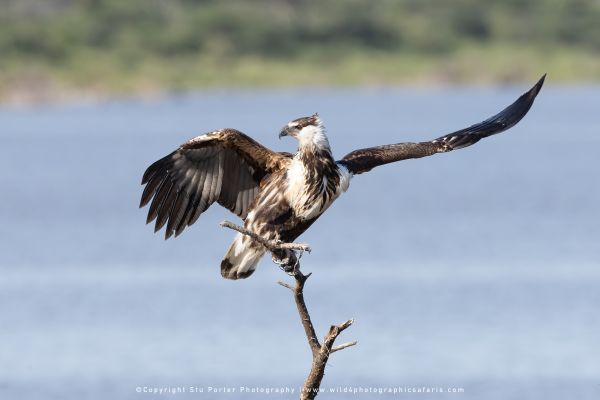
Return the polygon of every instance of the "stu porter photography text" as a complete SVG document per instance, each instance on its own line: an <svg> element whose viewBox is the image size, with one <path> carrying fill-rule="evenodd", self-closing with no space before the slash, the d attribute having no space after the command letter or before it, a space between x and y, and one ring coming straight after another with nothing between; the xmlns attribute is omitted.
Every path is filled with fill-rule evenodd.
<svg viewBox="0 0 600 400"><path fill-rule="evenodd" d="M150 386L137 386L135 392L140 393L159 395L190 394L247 394L278 395L299 393L302 389L286 386L279 387L259 386ZM464 393L464 388L460 387L414 386L391 386L387 387L365 386L336 386L338 387L319 388L317 392L322 393L357 394L390 394L394 395L407 394L418 394L451 393L460 394Z"/></svg>

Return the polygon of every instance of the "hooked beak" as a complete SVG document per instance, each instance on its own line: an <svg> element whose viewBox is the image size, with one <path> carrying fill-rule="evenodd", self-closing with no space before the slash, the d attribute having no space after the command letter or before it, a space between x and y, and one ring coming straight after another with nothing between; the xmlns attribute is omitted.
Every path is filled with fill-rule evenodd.
<svg viewBox="0 0 600 400"><path fill-rule="evenodd" d="M279 140L280 139L285 136L289 136L289 127L285 126L280 132L278 136L279 136Z"/></svg>

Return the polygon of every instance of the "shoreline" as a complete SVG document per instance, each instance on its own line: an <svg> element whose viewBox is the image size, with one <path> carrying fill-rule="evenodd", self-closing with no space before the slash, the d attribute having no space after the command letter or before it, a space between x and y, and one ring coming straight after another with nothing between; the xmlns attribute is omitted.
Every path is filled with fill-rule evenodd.
<svg viewBox="0 0 600 400"><path fill-rule="evenodd" d="M518 85L535 82L542 74L547 73L549 85L600 83L600 56L562 48L547 52L540 50L496 47L463 49L446 57L403 53L356 53L336 58L310 56L300 59L269 59L252 56L243 56L230 59L203 57L187 59L142 58L131 64L121 64L115 58L93 55L65 64L56 65L19 62L4 67L0 76L0 106L28 106L71 103L95 103L127 98L150 100L182 94L219 90L289 90L299 88L362 88L482 86Z"/></svg>
<svg viewBox="0 0 600 400"><path fill-rule="evenodd" d="M56 89L45 91L14 90L0 94L0 109L23 109L41 107L55 107L81 105L96 105L117 102L160 102L172 98L180 98L206 94L269 92L288 92L294 90L309 91L313 89L326 91L345 90L364 90L379 91L405 89L410 90L450 90L454 88L499 88L525 86L533 83L536 79L524 79L519 81L501 82L471 82L473 83L435 81L413 82L401 82L385 84L314 85L226 86L191 87L184 89L171 89L167 88L147 90L121 91L74 89ZM566 87L571 88L600 86L600 81L589 80L565 81L553 82L550 75L546 87Z"/></svg>

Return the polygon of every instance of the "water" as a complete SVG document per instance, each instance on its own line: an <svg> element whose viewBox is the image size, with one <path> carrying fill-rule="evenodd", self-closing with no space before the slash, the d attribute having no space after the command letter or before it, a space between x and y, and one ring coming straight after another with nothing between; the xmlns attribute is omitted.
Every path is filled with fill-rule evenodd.
<svg viewBox="0 0 600 400"><path fill-rule="evenodd" d="M144 224L146 210L137 210L141 175L146 166L192 136L224 126L238 127L272 149L293 150L293 140L277 141L276 134L286 121L318 111L328 128L332 146L338 157L356 148L395 142L431 139L494 114L526 90L522 86L497 89L300 90L296 91L222 92L176 96L151 102L119 101L97 105L0 108L1 253L0 258L0 399L293 398L297 395L240 394L239 387L289 387L298 389L310 368L310 354L289 292L274 283L286 276L265 259L250 280L232 282L221 279L218 265L234 234L217 226L220 220L236 218L215 205L178 239L165 241ZM514 129L457 152L385 166L354 179L347 193L301 238L315 247L313 253L303 258L303 270L315 272L306 287L306 298L320 337L332 323L355 317L356 323L340 337L339 341L359 340L359 346L332 355L323 385L326 390L365 387L462 387L465 393L403 394L384 397L428 399L597 399L600 395L600 329L599 166L598 103L600 87L545 87L528 116ZM184 387L188 393L162 394L137 393L135 388ZM214 395L207 387L234 387L237 393ZM346 398L353 395L336 393L322 398ZM189 393L189 387L203 388L205 393ZM382 397L363 393L360 398Z"/></svg>

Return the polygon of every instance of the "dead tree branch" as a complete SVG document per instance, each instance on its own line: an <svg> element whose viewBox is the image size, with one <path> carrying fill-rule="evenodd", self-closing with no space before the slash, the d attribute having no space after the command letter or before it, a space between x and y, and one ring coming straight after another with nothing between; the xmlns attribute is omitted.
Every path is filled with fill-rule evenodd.
<svg viewBox="0 0 600 400"><path fill-rule="evenodd" d="M262 237L257 234L246 229L240 226L234 224L228 221L223 221L219 224L222 226L239 232L252 238L252 239L266 247L270 251L279 250L292 250L305 251L309 253L312 251L309 245L300 243L285 243L269 240Z"/></svg>
<svg viewBox="0 0 600 400"><path fill-rule="evenodd" d="M304 383L300 393L300 400L307 400L314 399L318 394L328 360L331 353L356 345L356 341L345 343L334 347L334 343L337 338L342 332L353 324L353 319L348 320L338 325L332 325L324 339L322 345L318 339L313 324L304 299L303 291L306 281L311 274L304 275L300 270L300 266L298 264L291 274L295 280L294 286L279 280L278 284L292 291L302 325L304 329L313 358L310 372ZM222 221L221 226L232 229L249 236L254 240L262 244L271 252L282 249L287 249L310 252L310 248L307 244L287 243L282 243L268 240L254 233L227 221Z"/></svg>
<svg viewBox="0 0 600 400"><path fill-rule="evenodd" d="M279 281L280 285L290 289L293 293L298 311L313 357L311 369L309 374L305 381L300 394L300 400L314 399L317 395L325 372L325 368L331 353L356 345L356 341L350 342L334 347L334 343L338 336L354 322L353 318L338 325L332 325L324 339L322 345L319 341L316 336L315 330L304 299L303 292L304 286L306 281L311 274L304 275L297 267L292 275L296 282L295 286Z"/></svg>
<svg viewBox="0 0 600 400"><path fill-rule="evenodd" d="M314 358L318 353L321 347L321 345L318 340L306 305L304 300L303 291L304 285L310 274L305 275L300 272L299 268L296 268L296 273L293 275L296 280L296 285L292 286L279 280L278 284L287 288L292 291L299 315L311 350Z"/></svg>

